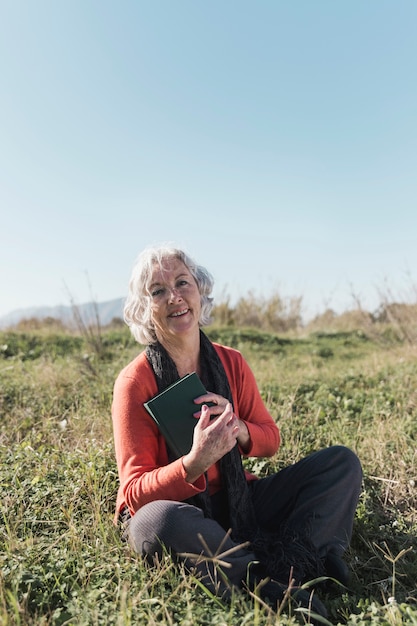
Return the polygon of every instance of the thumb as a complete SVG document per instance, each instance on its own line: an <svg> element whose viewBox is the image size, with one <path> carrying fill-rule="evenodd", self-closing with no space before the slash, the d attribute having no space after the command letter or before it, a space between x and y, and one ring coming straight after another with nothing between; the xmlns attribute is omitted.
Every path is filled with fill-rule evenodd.
<svg viewBox="0 0 417 626"><path fill-rule="evenodd" d="M200 429L204 429L210 422L210 413L207 405L203 404L201 407L201 414L199 419L198 420L196 427L198 426Z"/></svg>

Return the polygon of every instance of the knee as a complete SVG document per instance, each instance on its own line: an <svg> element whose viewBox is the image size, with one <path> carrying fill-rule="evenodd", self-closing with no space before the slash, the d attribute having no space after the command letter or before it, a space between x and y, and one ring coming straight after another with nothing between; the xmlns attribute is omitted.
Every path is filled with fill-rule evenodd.
<svg viewBox="0 0 417 626"><path fill-rule="evenodd" d="M361 463L357 455L350 448L340 445L335 445L328 448L329 454L332 458L333 466L338 469L341 474L345 479L345 480L350 482L351 486L359 489L362 483L362 470Z"/></svg>
<svg viewBox="0 0 417 626"><path fill-rule="evenodd" d="M156 500L145 505L138 510L133 517L130 523L128 533L128 539L131 546L138 554L154 556L155 555L162 556L164 549L171 550L171 545L175 537L175 533L184 527L184 515L193 516L195 507L182 502L163 500Z"/></svg>
<svg viewBox="0 0 417 626"><path fill-rule="evenodd" d="M128 532L128 537L129 543L134 551L142 555L153 555L155 554L162 555L162 544L159 536L164 534L163 530L165 517L169 514L169 504L163 505L162 501L154 501L145 505L138 510L130 521Z"/></svg>

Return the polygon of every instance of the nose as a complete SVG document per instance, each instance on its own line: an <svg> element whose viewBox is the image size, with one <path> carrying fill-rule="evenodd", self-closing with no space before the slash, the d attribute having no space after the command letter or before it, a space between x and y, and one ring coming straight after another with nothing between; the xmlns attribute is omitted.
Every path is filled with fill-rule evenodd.
<svg viewBox="0 0 417 626"><path fill-rule="evenodd" d="M180 290L175 287L169 289L169 301L172 302L182 298L180 291Z"/></svg>

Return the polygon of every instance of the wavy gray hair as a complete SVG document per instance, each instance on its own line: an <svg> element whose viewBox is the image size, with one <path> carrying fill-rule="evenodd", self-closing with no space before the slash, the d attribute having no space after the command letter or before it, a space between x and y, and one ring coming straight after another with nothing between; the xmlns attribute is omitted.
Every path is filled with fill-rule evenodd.
<svg viewBox="0 0 417 626"><path fill-rule="evenodd" d="M214 282L212 275L203 267L199 265L184 251L168 244L153 246L144 249L139 255L133 268L129 284L128 294L124 307L124 319L136 341L144 346L156 342L156 336L151 317L151 306L152 300L149 290L149 284L155 265L163 267L165 261L174 258L182 261L196 281L201 298L201 312L199 322L200 327L207 325L212 321L210 316L213 305L213 300L210 296Z"/></svg>

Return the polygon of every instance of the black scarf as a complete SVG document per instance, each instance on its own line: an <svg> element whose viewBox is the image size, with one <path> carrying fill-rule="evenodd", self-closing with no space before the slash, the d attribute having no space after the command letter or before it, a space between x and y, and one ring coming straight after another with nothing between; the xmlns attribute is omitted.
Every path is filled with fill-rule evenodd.
<svg viewBox="0 0 417 626"><path fill-rule="evenodd" d="M265 566L269 575L278 580L288 581L289 570L293 567L293 576L299 581L314 578L322 574L321 563L306 535L302 540L297 534L284 527L276 533L266 532L258 527L255 513L239 450L237 445L220 459L220 470L223 484L227 494L232 537L238 544L249 541L257 557ZM204 333L200 330L200 361L202 374L201 378L206 389L222 396L232 402L232 396L227 376L222 363L215 349ZM157 342L146 347L146 356L152 367L156 378L159 393L179 378L175 363L161 344ZM202 509L206 517L212 517L211 500L208 491L208 481L206 481L206 490L190 499L191 503ZM170 461L175 458L169 450Z"/></svg>

